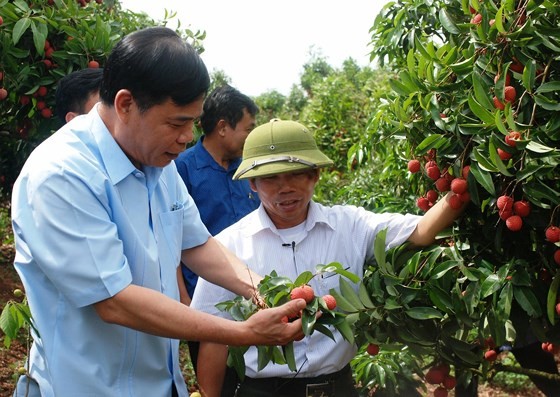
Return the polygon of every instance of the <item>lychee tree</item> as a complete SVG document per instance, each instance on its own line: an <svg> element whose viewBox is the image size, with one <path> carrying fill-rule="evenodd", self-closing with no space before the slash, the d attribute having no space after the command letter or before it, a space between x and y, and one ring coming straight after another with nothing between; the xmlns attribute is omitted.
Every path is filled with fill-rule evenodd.
<svg viewBox="0 0 560 397"><path fill-rule="evenodd" d="M55 116L55 91L58 80L72 71L88 67L103 67L106 58L114 45L127 33L150 26L165 25L175 14L167 11L163 21L155 21L146 15L123 10L117 0L37 0L33 1L13 0L0 0L0 196L9 194L12 185L29 153L42 141L62 124ZM177 32L201 51L204 33L177 28Z"/></svg>
<svg viewBox="0 0 560 397"><path fill-rule="evenodd" d="M388 4L378 16L372 29L371 56L399 76L390 82L392 89L375 115L358 150L375 158L379 143L396 137L393 153L399 153L403 170L408 170L410 160L419 160L421 168L414 161L410 176L418 198L419 212L429 211L432 191L440 196L451 189L458 200L470 202L464 214L442 239L442 244L420 251L410 251L405 246L387 253L377 252L377 263L368 267L363 284L369 295L356 310L355 320L356 340L381 345L381 350L403 346L426 368L451 365L461 385L466 386L473 377L487 377L500 368L498 352L523 347L529 340L560 345L559 318L556 309L559 283L558 240L547 237L547 230L560 224L560 67L560 6L556 1L538 0L449 0L445 1L399 0ZM383 386L379 376L358 359L354 368L359 379L374 378Z"/></svg>

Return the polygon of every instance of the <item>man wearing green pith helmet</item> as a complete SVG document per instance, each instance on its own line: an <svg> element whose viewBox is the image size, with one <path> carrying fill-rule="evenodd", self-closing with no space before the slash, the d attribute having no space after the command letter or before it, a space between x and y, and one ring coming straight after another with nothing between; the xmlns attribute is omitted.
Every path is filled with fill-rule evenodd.
<svg viewBox="0 0 560 397"><path fill-rule="evenodd" d="M298 122L275 119L254 129L245 142L243 159L233 179L248 179L251 187L261 198L261 207L215 236L243 260L255 272L261 275L268 274L274 270L280 275L294 280L304 271L314 272L316 265L334 262L342 263L351 272L362 275L365 261L373 257L373 244L377 233L387 228L386 249L399 245L407 241L417 246L425 246L434 242L437 234L452 223L461 212L450 207L447 195L422 216L388 213L372 213L363 208L349 205L325 206L312 201L315 186L319 179L320 169L332 165L332 161L318 149L311 130ZM293 372L285 365L270 364L258 371L257 348L251 347L245 355L246 373L244 381L238 385L236 397L298 396L319 395L330 397L346 397L357 396L349 364L356 352L356 347L345 341L335 328L331 327L335 341L318 331L294 344L297 372ZM227 346L205 343L201 347L198 362L198 378L201 389L209 397L218 396L227 356ZM223 317L229 316L215 307L217 303L233 299L236 295L203 279L197 287L192 304L197 309ZM311 279L310 284L317 296L328 294L330 289L339 287L339 275L325 275Z"/></svg>

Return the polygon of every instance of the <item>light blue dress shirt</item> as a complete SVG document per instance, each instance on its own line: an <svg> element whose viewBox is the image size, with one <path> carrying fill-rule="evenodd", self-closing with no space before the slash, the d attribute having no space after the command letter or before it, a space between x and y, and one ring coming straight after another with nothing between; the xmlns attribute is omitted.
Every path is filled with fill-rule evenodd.
<svg viewBox="0 0 560 397"><path fill-rule="evenodd" d="M153 289L175 299L179 299L176 275L182 249L194 247L207 241L209 234L173 163L163 168L146 167L142 170L136 169L110 134L95 108L87 115L77 117L44 142L31 154L14 186L12 201L12 216L16 245L15 266L23 282L34 321L39 331L31 350L29 372L39 385L42 397L123 396L171 396L172 382L176 384L179 396L187 396L188 392L179 366L178 347L179 341L155 336L102 321L91 305L116 294L131 284Z"/></svg>

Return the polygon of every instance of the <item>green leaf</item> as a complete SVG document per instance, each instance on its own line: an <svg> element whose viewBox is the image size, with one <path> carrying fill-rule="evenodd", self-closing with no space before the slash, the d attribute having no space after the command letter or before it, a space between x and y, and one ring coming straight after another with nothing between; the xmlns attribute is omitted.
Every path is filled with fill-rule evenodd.
<svg viewBox="0 0 560 397"><path fill-rule="evenodd" d="M468 97L468 103L471 110L481 121L487 125L493 125L495 121L494 122L494 117L492 113L488 111L485 107L481 106L476 100L471 93Z"/></svg>
<svg viewBox="0 0 560 397"><path fill-rule="evenodd" d="M362 281L359 285L358 295L360 299L360 300L365 307L369 309L373 309L376 307L375 306L371 299L368 291L367 288L363 282Z"/></svg>
<svg viewBox="0 0 560 397"><path fill-rule="evenodd" d="M313 274L309 271L305 271L298 275L298 276L294 282L294 286L299 286L307 284L313 278Z"/></svg>
<svg viewBox="0 0 560 397"><path fill-rule="evenodd" d="M471 164L470 172L471 172L478 184L480 184L490 195L494 196L496 195L495 188L491 175L488 171L482 170L479 166L477 162Z"/></svg>
<svg viewBox="0 0 560 397"><path fill-rule="evenodd" d="M456 35L456 34L460 34L461 32L457 27L450 14L448 13L446 8L444 8L438 12L439 16L440 23L442 24L442 27L450 33Z"/></svg>
<svg viewBox="0 0 560 397"><path fill-rule="evenodd" d="M404 312L410 317L418 320L439 319L443 317L443 314L438 310L434 308L430 307L412 307Z"/></svg>
<svg viewBox="0 0 560 397"><path fill-rule="evenodd" d="M294 344L293 342L289 342L289 343L283 346L282 347L288 368L293 372L297 372L296 360L295 362Z"/></svg>
<svg viewBox="0 0 560 397"><path fill-rule="evenodd" d="M360 310L365 308L352 286L344 279L340 277L339 282L339 286L341 294L351 303L351 305Z"/></svg>
<svg viewBox="0 0 560 397"><path fill-rule="evenodd" d="M521 307L526 311L529 316L536 317L540 316L542 313L538 300L531 289L526 287L515 287L514 290L514 297Z"/></svg>
<svg viewBox="0 0 560 397"><path fill-rule="evenodd" d="M539 86L535 92L536 93L542 93L560 91L560 81L551 81L553 82L548 82L543 84Z"/></svg>
<svg viewBox="0 0 560 397"><path fill-rule="evenodd" d="M236 372L242 382L244 380L246 367L245 365L244 356L245 352L249 349L245 346L240 347L232 346L228 346L228 366L233 367L236 371Z"/></svg>
<svg viewBox="0 0 560 397"><path fill-rule="evenodd" d="M481 298L485 298L491 295L498 290L499 290L502 285L502 283L497 274L491 274L482 282L481 289Z"/></svg>
<svg viewBox="0 0 560 397"><path fill-rule="evenodd" d="M560 274L557 273L552 282L549 288L547 299L547 315L550 322L553 326L556 324L556 312L555 308L557 303L557 299L558 289L560 286Z"/></svg>
<svg viewBox="0 0 560 397"><path fill-rule="evenodd" d="M24 17L16 22L13 29L12 40L14 45L17 45L20 39L25 32L30 26L31 22L30 18Z"/></svg>
<svg viewBox="0 0 560 397"><path fill-rule="evenodd" d="M478 103L487 109L492 109L493 105L490 100L488 94L488 88L484 82L479 72L472 72L472 79L475 97ZM494 122L494 120L491 121Z"/></svg>
<svg viewBox="0 0 560 397"><path fill-rule="evenodd" d="M375 238L374 245L374 256L378 265L379 269L387 273L386 268L387 270L386 259L386 249L385 244L387 229L385 228L378 233Z"/></svg>
<svg viewBox="0 0 560 397"><path fill-rule="evenodd" d="M331 288L330 293L334 298L335 298L337 303L337 307L344 311L352 313L352 312L356 312L359 310L358 309L354 307L351 303L336 290Z"/></svg>
<svg viewBox="0 0 560 397"><path fill-rule="evenodd" d="M258 363L258 371L260 371L266 367L270 361L269 346L257 346L258 355L257 359Z"/></svg>

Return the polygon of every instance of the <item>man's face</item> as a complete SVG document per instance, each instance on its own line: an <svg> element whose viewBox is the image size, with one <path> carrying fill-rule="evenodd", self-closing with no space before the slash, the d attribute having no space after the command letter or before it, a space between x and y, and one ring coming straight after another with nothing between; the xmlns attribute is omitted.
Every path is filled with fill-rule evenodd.
<svg viewBox="0 0 560 397"><path fill-rule="evenodd" d="M155 106L141 113L133 99L128 107L121 113L120 122L114 132L115 139L136 167L140 169L142 165L163 167L167 165L176 158L186 148L186 144L193 140L193 128L195 119L199 117L202 111L203 97L187 105L179 107L170 100Z"/></svg>
<svg viewBox="0 0 560 397"><path fill-rule="evenodd" d="M250 180L251 188L258 193L260 199L270 218L278 229L283 229L296 226L304 221L307 217L308 205L313 195L315 186L319 178L319 170L310 170L305 170L281 174L268 177L256 178Z"/></svg>
<svg viewBox="0 0 560 397"><path fill-rule="evenodd" d="M245 141L249 134L255 127L256 124L255 117L249 114L246 109L244 109L242 119L237 124L235 128L226 123L225 128L225 133L224 148L230 159L236 159L242 157L243 148Z"/></svg>

